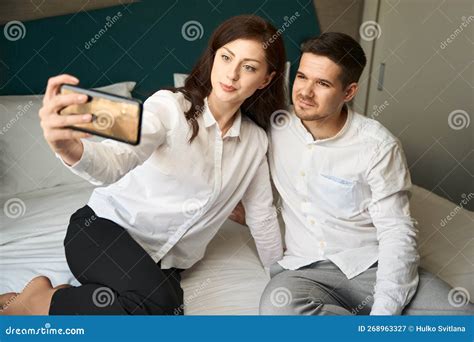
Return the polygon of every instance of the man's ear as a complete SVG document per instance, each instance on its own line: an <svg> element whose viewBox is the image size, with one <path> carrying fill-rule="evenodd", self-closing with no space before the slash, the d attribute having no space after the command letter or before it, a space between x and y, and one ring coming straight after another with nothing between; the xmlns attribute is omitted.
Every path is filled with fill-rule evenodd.
<svg viewBox="0 0 474 342"><path fill-rule="evenodd" d="M345 91L344 102L348 102L351 101L356 94L358 90L358 83L354 82L347 86Z"/></svg>
<svg viewBox="0 0 474 342"><path fill-rule="evenodd" d="M273 72L266 76L265 80L264 81L260 87L258 87L258 89L262 89L266 87L272 80L276 73L274 70Z"/></svg>

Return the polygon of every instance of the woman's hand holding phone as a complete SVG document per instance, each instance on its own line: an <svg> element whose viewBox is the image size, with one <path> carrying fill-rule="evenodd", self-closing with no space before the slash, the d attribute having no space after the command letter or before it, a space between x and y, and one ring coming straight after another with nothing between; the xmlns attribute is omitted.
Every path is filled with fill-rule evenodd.
<svg viewBox="0 0 474 342"><path fill-rule="evenodd" d="M55 153L59 154L66 164L72 165L81 159L83 152L83 146L80 139L90 137L90 133L80 132L67 127L69 126L92 121L92 114L76 115L68 115L62 116L58 114L61 109L69 105L86 103L89 98L85 95L70 94L64 95L59 94L60 86L65 83L75 85L79 83L79 80L71 75L63 74L49 79L43 101L43 105L39 112L43 134L50 147Z"/></svg>

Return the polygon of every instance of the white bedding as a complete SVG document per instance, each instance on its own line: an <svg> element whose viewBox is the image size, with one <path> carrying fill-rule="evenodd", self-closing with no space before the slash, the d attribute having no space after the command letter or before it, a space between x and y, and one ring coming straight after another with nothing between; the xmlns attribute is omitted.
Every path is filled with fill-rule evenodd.
<svg viewBox="0 0 474 342"><path fill-rule="evenodd" d="M24 215L16 218L11 218L5 215L5 210L1 212L0 249L0 293L22 290L29 280L38 275L46 275L52 280L53 286L66 283L75 285L79 284L70 272L66 263L63 246L63 242L69 218L74 211L86 204L93 187L86 183L66 185L17 195L0 197L0 202L3 206L11 199L20 199L24 204ZM182 286L185 293L185 314L258 314L258 304L260 296L268 279L258 259L256 251L247 228L230 221L228 221L209 246L206 258L193 267L191 271L184 272ZM10 204L10 216L18 214ZM16 200L10 203L21 203Z"/></svg>
<svg viewBox="0 0 474 342"><path fill-rule="evenodd" d="M0 197L0 202L4 209L0 214L1 223L0 238L0 292L20 291L29 280L39 274L47 275L52 281L54 286L64 283L78 284L68 269L65 259L62 243L69 218L74 211L86 204L92 189L89 184L82 182L17 195ZM228 221L209 245L205 258L183 274L182 286L185 293L185 314L200 314L204 315L221 314L258 314L258 305L260 296L268 279L258 259L254 245L247 228ZM440 224L441 220L452 212L456 206L452 203L418 187L414 187L411 203L413 216L419 221L420 236L419 243L423 267L437 274L452 285L465 288L474 298L474 232L473 227L474 213L464 210L456 210L456 214L443 228ZM13 198L19 198L24 204L24 215L16 218L7 217L8 210L5 206Z"/></svg>

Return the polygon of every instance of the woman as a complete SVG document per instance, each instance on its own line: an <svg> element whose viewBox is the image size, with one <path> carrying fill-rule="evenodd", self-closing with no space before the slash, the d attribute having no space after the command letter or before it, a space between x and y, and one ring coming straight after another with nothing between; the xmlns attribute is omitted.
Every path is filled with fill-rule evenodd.
<svg viewBox="0 0 474 342"><path fill-rule="evenodd" d="M281 237L272 198L266 154L268 141L264 130L268 125L271 113L284 107L283 75L285 58L284 46L274 27L257 16L238 16L225 21L214 32L205 51L182 88L158 91L145 102L141 144L135 147L109 140L100 143L84 140L90 135L64 128L69 125L91 120L91 115L59 117L58 111L65 106L87 100L76 95L57 95L61 83L78 84L78 79L68 75L60 75L49 80L40 116L44 135L51 148L71 171L97 185L87 205L74 213L71 217L64 243L67 262L72 272L82 285L77 287L63 285L53 288L48 278L41 276L33 279L19 295L13 293L2 295L3 314L98 314L102 315L143 314L164 315L182 311L183 293L180 284L180 272L190 267L203 257L207 245L241 199L246 210L246 218L263 264L268 267L282 257ZM271 45L265 44L273 35L278 37Z"/></svg>

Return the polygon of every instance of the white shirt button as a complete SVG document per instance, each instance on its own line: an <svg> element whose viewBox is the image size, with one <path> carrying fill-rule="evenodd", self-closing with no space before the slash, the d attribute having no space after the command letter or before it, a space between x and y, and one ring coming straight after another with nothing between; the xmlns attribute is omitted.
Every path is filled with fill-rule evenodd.
<svg viewBox="0 0 474 342"><path fill-rule="evenodd" d="M301 211L306 214L307 212L308 214L311 208L311 206L309 202L302 202L301 205Z"/></svg>

